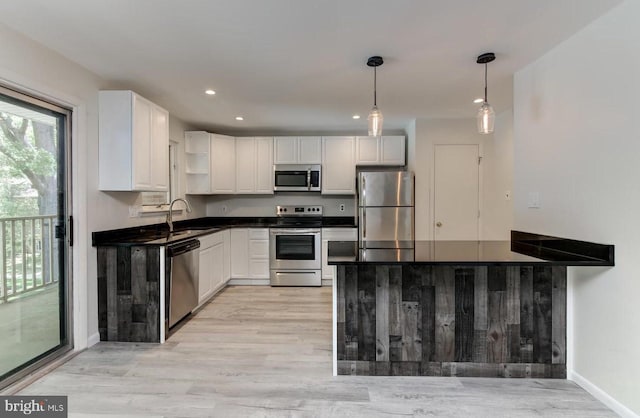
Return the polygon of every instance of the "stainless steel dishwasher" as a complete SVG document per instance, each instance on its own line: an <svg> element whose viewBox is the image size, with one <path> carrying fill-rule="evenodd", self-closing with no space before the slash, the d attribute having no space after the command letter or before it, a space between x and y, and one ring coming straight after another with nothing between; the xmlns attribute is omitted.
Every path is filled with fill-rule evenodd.
<svg viewBox="0 0 640 418"><path fill-rule="evenodd" d="M198 305L199 265L199 252L200 242L196 239L195 239L172 244L167 246L167 272L168 282L166 287L168 295L166 295L167 307L168 328L172 327L191 312Z"/></svg>

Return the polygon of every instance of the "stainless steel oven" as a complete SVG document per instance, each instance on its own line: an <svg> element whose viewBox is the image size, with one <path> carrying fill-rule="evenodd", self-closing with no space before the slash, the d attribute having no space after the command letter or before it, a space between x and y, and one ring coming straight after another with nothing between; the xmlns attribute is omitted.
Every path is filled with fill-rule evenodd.
<svg viewBox="0 0 640 418"><path fill-rule="evenodd" d="M314 222L320 222L321 207L299 206L297 207L278 207L278 215L283 218L280 227L270 228L270 282L272 286L321 286L321 230L319 226L314 227Z"/></svg>
<svg viewBox="0 0 640 418"><path fill-rule="evenodd" d="M321 165L274 165L274 191L306 191L319 192L321 189Z"/></svg>

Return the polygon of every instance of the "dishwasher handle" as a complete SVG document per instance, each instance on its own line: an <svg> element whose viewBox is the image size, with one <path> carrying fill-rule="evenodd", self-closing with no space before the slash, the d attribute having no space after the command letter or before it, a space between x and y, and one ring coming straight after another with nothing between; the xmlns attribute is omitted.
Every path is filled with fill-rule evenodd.
<svg viewBox="0 0 640 418"><path fill-rule="evenodd" d="M185 241L178 243L174 244L167 247L167 255L170 257L174 257L196 249L200 247L200 241L196 239Z"/></svg>

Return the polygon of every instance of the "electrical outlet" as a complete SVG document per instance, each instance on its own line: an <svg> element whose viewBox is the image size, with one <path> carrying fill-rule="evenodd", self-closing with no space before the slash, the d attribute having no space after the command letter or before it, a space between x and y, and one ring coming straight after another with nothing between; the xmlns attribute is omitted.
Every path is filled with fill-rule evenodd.
<svg viewBox="0 0 640 418"><path fill-rule="evenodd" d="M228 207L225 205L224 204L221 208L223 214L226 214L228 210Z"/></svg>
<svg viewBox="0 0 640 418"><path fill-rule="evenodd" d="M139 215L139 207L134 205L130 206L129 207L129 217L133 218L134 217L138 217Z"/></svg>
<svg viewBox="0 0 640 418"><path fill-rule="evenodd" d="M540 196L539 192L529 192L528 199L528 208L540 208Z"/></svg>
<svg viewBox="0 0 640 418"><path fill-rule="evenodd" d="M340 212L344 212L345 210L345 204L343 203L342 202L339 206L339 210Z"/></svg>
<svg viewBox="0 0 640 418"><path fill-rule="evenodd" d="M510 201L511 199L511 192L507 190L506 192L505 190L505 199L506 201Z"/></svg>

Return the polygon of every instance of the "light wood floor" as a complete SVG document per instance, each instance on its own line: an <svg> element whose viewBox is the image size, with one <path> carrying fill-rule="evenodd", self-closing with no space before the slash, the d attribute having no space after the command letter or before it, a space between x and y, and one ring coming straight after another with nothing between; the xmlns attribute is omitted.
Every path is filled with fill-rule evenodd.
<svg viewBox="0 0 640 418"><path fill-rule="evenodd" d="M228 287L188 322L163 345L145 344L99 343L27 388L21 393L36 395L69 395L70 417L409 417L611 417L613 413L572 382L564 380L546 380L421 377L331 377L331 288Z"/></svg>

